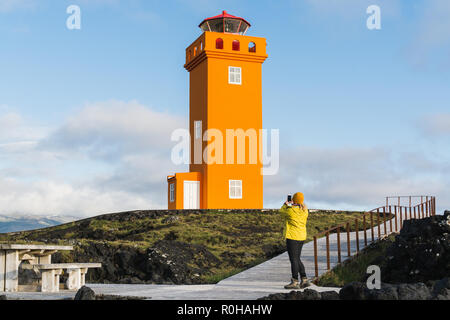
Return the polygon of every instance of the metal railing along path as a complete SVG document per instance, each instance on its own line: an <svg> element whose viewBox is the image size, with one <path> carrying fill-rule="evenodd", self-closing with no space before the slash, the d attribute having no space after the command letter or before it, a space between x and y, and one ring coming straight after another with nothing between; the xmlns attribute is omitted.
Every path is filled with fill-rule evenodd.
<svg viewBox="0 0 450 320"><path fill-rule="evenodd" d="M358 218L328 229L316 234L313 238L315 277L319 277L319 258L322 254L326 256L326 271L331 270L331 253L333 253L333 259L337 255L337 263L342 263L342 254L346 254L347 258L352 256L352 247L357 255L362 248L375 241L394 232L398 232L402 229L404 220L413 219L422 219L436 214L436 204L434 196L397 196L395 197L386 197L386 205L381 207L376 208L364 213ZM323 254L323 246L318 247L318 239L325 237L325 251ZM333 237L333 241L336 245L337 254L330 249L330 237ZM346 252L342 252L342 242L344 242ZM352 246L352 237L354 233L354 246ZM353 223L354 225L354 232L350 230ZM402 205L406 200L408 205ZM414 201L419 204L413 205ZM393 198L396 204L392 203Z"/></svg>

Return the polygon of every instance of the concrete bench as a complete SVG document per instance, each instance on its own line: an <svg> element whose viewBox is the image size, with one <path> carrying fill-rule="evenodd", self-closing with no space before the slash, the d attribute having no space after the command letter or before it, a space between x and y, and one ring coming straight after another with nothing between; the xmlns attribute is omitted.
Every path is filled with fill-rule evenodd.
<svg viewBox="0 0 450 320"><path fill-rule="evenodd" d="M41 273L42 279L41 288L41 292L58 292L59 290L60 275L61 275L63 270L67 270L68 275L68 279L65 285L66 289L71 290L77 290L82 287L85 283L85 276L89 268L100 268L102 263L61 263L59 264L43 264L23 265L23 269L32 269Z"/></svg>
<svg viewBox="0 0 450 320"><path fill-rule="evenodd" d="M0 244L0 292L17 292L19 289L18 281L19 271L19 266L21 262L26 261L30 264L51 264L51 255L59 251L73 250L73 246L45 245L15 244Z"/></svg>

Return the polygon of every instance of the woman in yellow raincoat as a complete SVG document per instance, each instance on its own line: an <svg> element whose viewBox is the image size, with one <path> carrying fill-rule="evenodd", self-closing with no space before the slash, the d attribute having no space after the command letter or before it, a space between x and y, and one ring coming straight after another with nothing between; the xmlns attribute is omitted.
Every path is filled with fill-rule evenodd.
<svg viewBox="0 0 450 320"><path fill-rule="evenodd" d="M305 268L300 258L303 244L307 236L306 226L308 215L308 209L304 202L304 195L299 192L294 194L291 202L286 201L279 211L284 216L286 225L285 224L284 235L286 239L286 244L291 266L292 278L291 283L285 286L286 289L297 289L306 287L310 285L306 276ZM299 284L298 277L300 273L301 282Z"/></svg>

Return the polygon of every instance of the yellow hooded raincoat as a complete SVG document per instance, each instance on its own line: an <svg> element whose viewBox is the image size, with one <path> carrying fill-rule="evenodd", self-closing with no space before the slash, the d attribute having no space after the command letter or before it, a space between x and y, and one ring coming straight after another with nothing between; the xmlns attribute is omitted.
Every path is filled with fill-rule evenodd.
<svg viewBox="0 0 450 320"><path fill-rule="evenodd" d="M285 238L293 240L302 241L306 240L307 235L306 226L308 215L308 209L301 209L301 207L295 205L291 206L285 204L281 207L280 212L284 217L286 221L286 225L284 230L284 234Z"/></svg>

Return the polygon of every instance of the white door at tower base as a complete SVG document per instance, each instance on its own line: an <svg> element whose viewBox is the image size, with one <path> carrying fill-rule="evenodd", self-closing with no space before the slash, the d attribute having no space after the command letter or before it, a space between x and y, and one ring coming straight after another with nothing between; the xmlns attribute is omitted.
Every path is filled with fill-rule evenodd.
<svg viewBox="0 0 450 320"><path fill-rule="evenodd" d="M200 182L198 181L184 181L184 206L183 204L184 209L200 209Z"/></svg>

